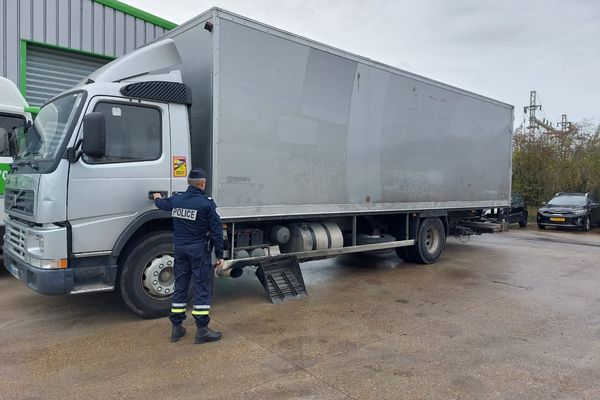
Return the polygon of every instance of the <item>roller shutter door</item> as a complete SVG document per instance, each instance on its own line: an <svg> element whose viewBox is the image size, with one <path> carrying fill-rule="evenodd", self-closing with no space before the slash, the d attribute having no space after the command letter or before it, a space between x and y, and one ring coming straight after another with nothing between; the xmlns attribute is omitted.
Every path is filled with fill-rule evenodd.
<svg viewBox="0 0 600 400"><path fill-rule="evenodd" d="M32 45L28 45L26 56L26 96L27 100L30 105L41 106L48 100L60 93L71 88L92 72L110 61L105 58L95 57L72 52L53 49Z"/></svg>

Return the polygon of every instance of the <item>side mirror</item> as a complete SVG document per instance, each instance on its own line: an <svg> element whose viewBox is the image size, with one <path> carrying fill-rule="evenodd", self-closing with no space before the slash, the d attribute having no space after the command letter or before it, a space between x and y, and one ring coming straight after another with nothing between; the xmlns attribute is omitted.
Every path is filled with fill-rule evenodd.
<svg viewBox="0 0 600 400"><path fill-rule="evenodd" d="M94 158L101 158L105 156L106 152L106 123L105 116L101 113L95 111L84 116L83 123L83 133L82 150L85 155Z"/></svg>

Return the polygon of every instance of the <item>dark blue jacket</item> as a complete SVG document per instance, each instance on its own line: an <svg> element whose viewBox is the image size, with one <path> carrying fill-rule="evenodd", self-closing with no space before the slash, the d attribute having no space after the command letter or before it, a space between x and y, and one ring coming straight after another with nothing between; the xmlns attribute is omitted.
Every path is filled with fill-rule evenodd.
<svg viewBox="0 0 600 400"><path fill-rule="evenodd" d="M210 232L215 251L215 255L218 259L223 258L223 226L219 216L216 211L216 205L210 197L207 197L203 191L193 186L189 186L186 192L176 194L166 199L156 199L155 204L159 209L171 212L173 218L174 238L174 246L196 244L204 246L207 239L207 232Z"/></svg>

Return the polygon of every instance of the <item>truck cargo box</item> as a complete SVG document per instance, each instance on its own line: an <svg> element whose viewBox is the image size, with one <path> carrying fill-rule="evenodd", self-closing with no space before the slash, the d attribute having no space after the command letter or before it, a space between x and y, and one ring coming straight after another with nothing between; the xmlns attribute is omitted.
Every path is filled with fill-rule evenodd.
<svg viewBox="0 0 600 400"><path fill-rule="evenodd" d="M513 121L513 106L333 48L216 8L180 26L165 36L175 41L183 61L181 68L184 82L192 88L193 102L191 113L193 166L205 168L211 177L211 192L224 219L306 215L387 212L414 210L491 208L509 206L511 185L511 140Z"/></svg>

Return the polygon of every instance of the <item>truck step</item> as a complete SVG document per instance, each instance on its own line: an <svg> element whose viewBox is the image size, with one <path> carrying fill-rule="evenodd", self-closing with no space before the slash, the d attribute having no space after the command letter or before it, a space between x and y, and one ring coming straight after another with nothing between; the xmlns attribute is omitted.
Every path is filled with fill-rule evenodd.
<svg viewBox="0 0 600 400"><path fill-rule="evenodd" d="M273 260L268 260L261 263L257 276L261 282L273 304L288 300L307 297L307 293L302 274L297 257L291 255L290 257L280 258Z"/></svg>

